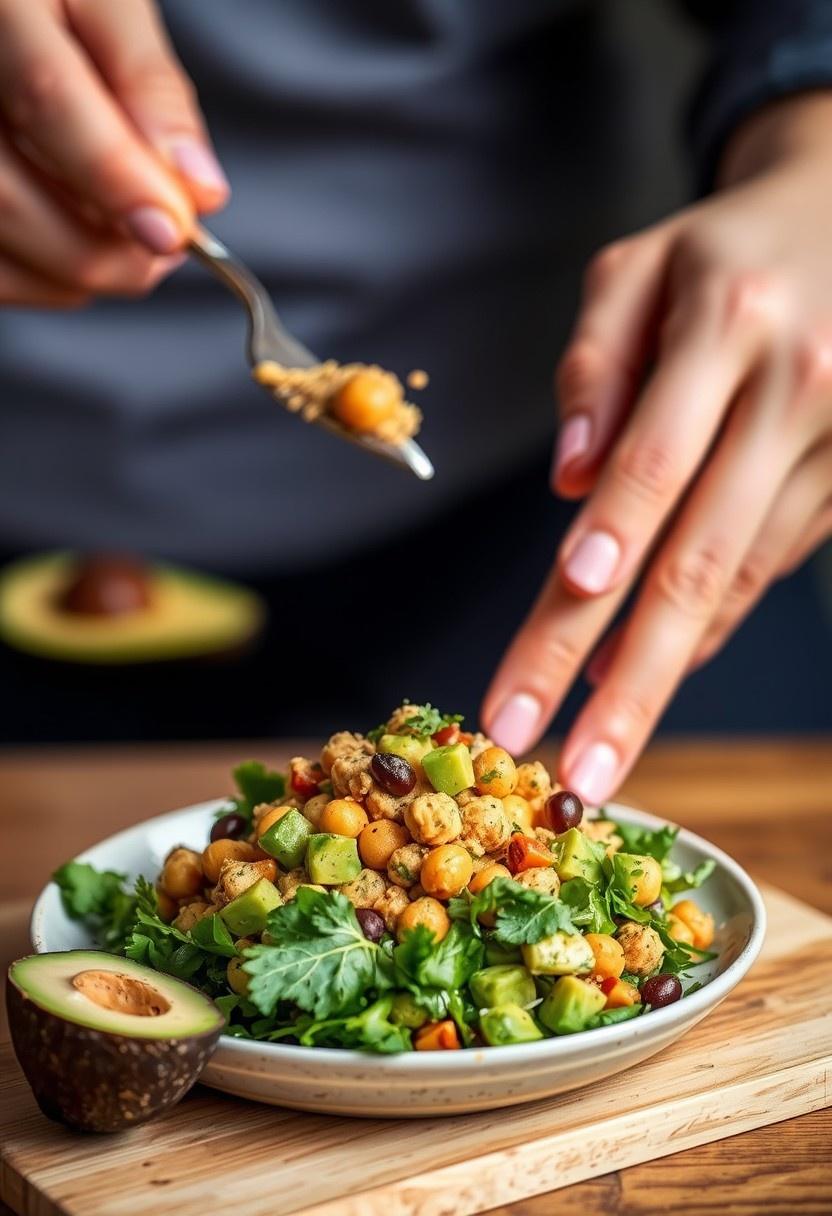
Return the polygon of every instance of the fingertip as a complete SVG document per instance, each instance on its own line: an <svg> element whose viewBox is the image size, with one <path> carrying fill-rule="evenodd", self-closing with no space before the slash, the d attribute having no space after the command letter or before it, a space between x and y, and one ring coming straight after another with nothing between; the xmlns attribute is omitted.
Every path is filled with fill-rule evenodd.
<svg viewBox="0 0 832 1216"><path fill-rule="evenodd" d="M512 691L492 710L487 697L483 712L483 722L490 737L498 744L514 755L524 754L542 735L545 725L543 705L535 695L524 691Z"/></svg>
<svg viewBox="0 0 832 1216"><path fill-rule="evenodd" d="M205 143L195 138L183 138L169 145L169 153L174 166L186 185L199 213L211 213L221 208L228 201L231 191L230 184L213 150Z"/></svg>

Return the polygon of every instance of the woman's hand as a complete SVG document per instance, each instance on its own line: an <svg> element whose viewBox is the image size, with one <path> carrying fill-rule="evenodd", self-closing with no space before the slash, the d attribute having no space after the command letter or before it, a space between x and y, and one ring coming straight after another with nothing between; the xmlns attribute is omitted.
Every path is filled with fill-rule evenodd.
<svg viewBox="0 0 832 1216"><path fill-rule="evenodd" d="M172 51L151 0L0 0L0 304L73 307L95 294L133 295L147 291L176 263L197 212L213 210L225 201L229 188L210 147L191 84Z"/></svg>
<svg viewBox="0 0 832 1216"><path fill-rule="evenodd" d="M778 103L746 122L727 150L721 192L675 217L601 252L589 269L580 316L557 375L563 422L553 470L553 488L566 497L588 497L560 547L554 568L492 682L482 709L486 730L510 750L522 753L537 740L623 600L638 582L638 596L623 629L603 645L589 671L597 687L574 724L562 750L558 778L592 804L605 800L626 776L685 672L717 651L770 583L802 561L832 529L832 94L816 94Z"/></svg>

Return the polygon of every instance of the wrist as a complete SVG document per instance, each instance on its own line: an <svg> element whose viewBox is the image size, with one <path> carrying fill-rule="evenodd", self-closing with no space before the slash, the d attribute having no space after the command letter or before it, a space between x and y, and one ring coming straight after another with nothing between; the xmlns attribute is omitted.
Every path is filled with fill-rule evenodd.
<svg viewBox="0 0 832 1216"><path fill-rule="evenodd" d="M719 186L723 188L733 186L786 163L808 159L827 164L832 172L832 87L826 89L798 94L773 101L747 117L735 130L727 142L721 158L717 178Z"/></svg>

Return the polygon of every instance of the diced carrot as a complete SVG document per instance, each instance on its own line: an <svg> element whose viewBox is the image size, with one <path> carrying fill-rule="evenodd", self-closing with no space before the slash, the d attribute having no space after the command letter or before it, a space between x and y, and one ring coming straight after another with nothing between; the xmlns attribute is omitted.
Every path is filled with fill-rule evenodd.
<svg viewBox="0 0 832 1216"><path fill-rule="evenodd" d="M532 868L553 866L555 860L551 851L537 840L519 833L515 833L511 837L507 852L506 864L513 875Z"/></svg>
<svg viewBox="0 0 832 1216"><path fill-rule="evenodd" d="M607 997L604 1009L612 1009L630 1006L640 1001L640 995L638 989L619 979L611 977L600 986Z"/></svg>
<svg viewBox="0 0 832 1216"><path fill-rule="evenodd" d="M416 1032L414 1045L417 1051L451 1050L461 1049L457 1028L452 1019L438 1022L427 1023Z"/></svg>

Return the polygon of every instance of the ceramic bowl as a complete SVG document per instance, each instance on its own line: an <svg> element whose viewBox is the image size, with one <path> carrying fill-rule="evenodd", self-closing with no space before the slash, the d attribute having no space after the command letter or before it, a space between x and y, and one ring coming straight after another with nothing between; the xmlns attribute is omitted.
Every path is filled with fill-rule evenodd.
<svg viewBox="0 0 832 1216"><path fill-rule="evenodd" d="M203 1084L246 1099L315 1112L378 1117L458 1114L522 1103L586 1085L629 1068L662 1050L714 1010L744 976L760 952L765 930L765 911L759 892L744 870L726 854L684 828L679 834L672 857L686 870L711 857L716 863L716 871L695 898L716 919L718 959L696 969L702 988L675 1004L621 1024L528 1044L462 1051L371 1056L354 1051L291 1046L222 1038L201 1078ZM221 799L163 814L110 837L80 855L80 860L131 876L156 876L168 851L178 843L202 850ZM55 884L48 885L36 901L31 922L32 943L37 952L87 948L92 944L84 928L66 916ZM656 828L665 822L641 811L614 804L604 810L611 819Z"/></svg>

